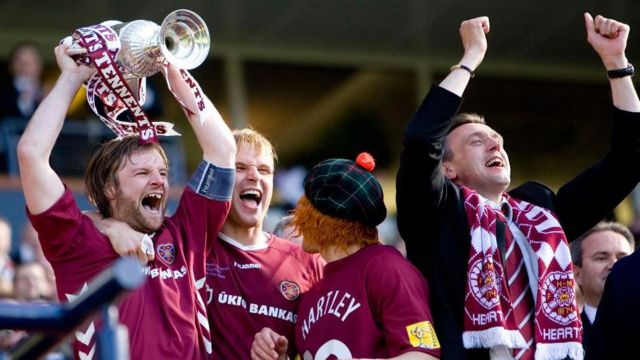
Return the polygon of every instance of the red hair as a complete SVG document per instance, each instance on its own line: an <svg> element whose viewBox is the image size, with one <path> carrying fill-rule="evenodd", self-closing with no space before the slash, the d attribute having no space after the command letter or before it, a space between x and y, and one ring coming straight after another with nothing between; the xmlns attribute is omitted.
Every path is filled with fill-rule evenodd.
<svg viewBox="0 0 640 360"><path fill-rule="evenodd" d="M352 245L359 245L366 246L379 243L377 228L368 226L360 222L356 221L341 219L322 214L310 202L304 194L299 200L293 214L293 224L297 232L296 236L302 235L304 242L320 249L326 248L330 246L336 246L340 249L343 250Z"/></svg>

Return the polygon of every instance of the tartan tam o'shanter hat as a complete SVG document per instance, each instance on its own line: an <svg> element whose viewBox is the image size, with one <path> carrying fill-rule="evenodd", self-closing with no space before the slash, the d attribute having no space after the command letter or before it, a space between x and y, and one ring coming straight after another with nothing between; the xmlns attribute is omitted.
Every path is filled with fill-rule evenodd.
<svg viewBox="0 0 640 360"><path fill-rule="evenodd" d="M313 206L321 213L332 217L360 222L368 226L374 227L381 223L386 218L386 209L383 199L383 191L379 183L371 173L375 166L373 158L367 153L362 153L357 157L356 162L346 159L328 159L319 163L311 169L304 179L304 187L305 195Z"/></svg>

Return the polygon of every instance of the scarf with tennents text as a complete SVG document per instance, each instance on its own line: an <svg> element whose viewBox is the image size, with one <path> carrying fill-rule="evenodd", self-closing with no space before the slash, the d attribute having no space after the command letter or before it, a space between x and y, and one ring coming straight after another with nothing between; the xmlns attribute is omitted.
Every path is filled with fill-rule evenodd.
<svg viewBox="0 0 640 360"><path fill-rule="evenodd" d="M504 198L512 206L512 220L528 241L529 251L523 251L524 256L531 256L529 250L535 253L538 268L537 275L538 288L535 303L534 320L535 360L563 359L568 356L574 360L583 359L582 336L582 327L577 309L570 252L564 232L555 215L551 211L523 201L514 199L504 193ZM512 300L509 295L501 258L496 239L496 213L489 201L472 190L462 187L465 209L470 227L471 242L465 290L465 314L463 340L465 348L489 348L500 346L511 348L523 348L527 346L514 318Z"/></svg>

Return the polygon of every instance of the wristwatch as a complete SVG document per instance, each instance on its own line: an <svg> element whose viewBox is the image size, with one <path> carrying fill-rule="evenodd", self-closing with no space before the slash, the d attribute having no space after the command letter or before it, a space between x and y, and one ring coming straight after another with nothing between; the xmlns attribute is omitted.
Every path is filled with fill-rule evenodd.
<svg viewBox="0 0 640 360"><path fill-rule="evenodd" d="M634 69L633 65L629 63L627 67L626 68L618 69L611 70L607 71L608 76L610 79L626 77L627 76L633 76L634 74Z"/></svg>

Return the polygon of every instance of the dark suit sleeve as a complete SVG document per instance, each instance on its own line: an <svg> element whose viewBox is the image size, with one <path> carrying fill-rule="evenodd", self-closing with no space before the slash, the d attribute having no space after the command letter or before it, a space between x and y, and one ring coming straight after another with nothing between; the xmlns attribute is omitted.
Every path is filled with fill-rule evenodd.
<svg viewBox="0 0 640 360"><path fill-rule="evenodd" d="M560 188L554 202L554 211L558 216L568 239L573 240L600 221L616 207L632 190L640 179L640 113L633 113L619 110L614 108L614 118L612 144L609 152L602 160L586 170Z"/></svg>
<svg viewBox="0 0 640 360"><path fill-rule="evenodd" d="M423 257L429 247L428 240L435 238L425 233L425 218L435 222L440 213L436 210L446 201L447 183L441 168L441 162L444 150L443 143L452 116L456 114L462 101L460 97L438 86L434 85L405 130L403 142L404 148L401 154L399 171L397 177L397 197L398 225L400 233L407 244L410 261L413 256ZM423 264L413 261L424 273Z"/></svg>

